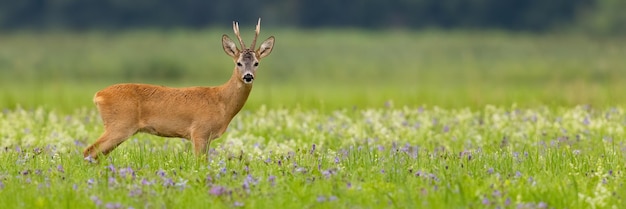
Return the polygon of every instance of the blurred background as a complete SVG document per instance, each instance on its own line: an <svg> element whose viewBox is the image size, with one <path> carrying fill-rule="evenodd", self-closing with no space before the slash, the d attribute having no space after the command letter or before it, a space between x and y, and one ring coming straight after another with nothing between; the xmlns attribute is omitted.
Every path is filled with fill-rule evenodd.
<svg viewBox="0 0 626 209"><path fill-rule="evenodd" d="M231 21L239 21L243 38L250 43L257 17L262 17L261 40L271 35L277 36L273 54L262 61L252 94L245 108L254 109L263 106L282 108L310 108L329 110L340 108L397 106L432 106L481 108L486 105L553 106L589 105L602 106L623 105L626 101L626 12L626 0L452 0L272 0L268 1L136 0L0 0L0 104L2 109L43 107L67 111L82 107L93 108L91 97L96 91L114 83L137 82L176 86L218 85L229 79L234 64L221 48L221 34L232 36Z"/></svg>

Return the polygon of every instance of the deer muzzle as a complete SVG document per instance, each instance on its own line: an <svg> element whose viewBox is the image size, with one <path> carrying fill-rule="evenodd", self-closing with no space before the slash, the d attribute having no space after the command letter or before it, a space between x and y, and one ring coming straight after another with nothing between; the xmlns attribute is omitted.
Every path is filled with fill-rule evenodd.
<svg viewBox="0 0 626 209"><path fill-rule="evenodd" d="M244 82L244 83L249 84L253 82L254 78L254 76L252 74L248 73L246 74L242 77L242 78Z"/></svg>

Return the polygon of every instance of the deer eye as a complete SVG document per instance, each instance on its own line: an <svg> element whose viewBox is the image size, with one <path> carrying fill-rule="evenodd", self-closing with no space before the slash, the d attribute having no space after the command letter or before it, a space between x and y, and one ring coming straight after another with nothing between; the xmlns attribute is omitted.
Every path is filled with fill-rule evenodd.
<svg viewBox="0 0 626 209"><path fill-rule="evenodd" d="M253 66L258 66L260 64L257 62L253 64L255 65Z"/></svg>
<svg viewBox="0 0 626 209"><path fill-rule="evenodd" d="M243 65L239 62L237 62L237 66L241 67Z"/></svg>

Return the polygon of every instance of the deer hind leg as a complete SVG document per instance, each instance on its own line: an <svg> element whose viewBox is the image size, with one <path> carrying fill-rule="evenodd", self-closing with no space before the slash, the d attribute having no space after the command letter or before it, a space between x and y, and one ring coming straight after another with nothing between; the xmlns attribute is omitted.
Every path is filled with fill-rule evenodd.
<svg viewBox="0 0 626 209"><path fill-rule="evenodd" d="M136 133L137 129L133 128L128 128L116 129L105 127L105 132L99 137L97 141L84 150L84 157L90 157L96 160L98 156L101 152L105 156L131 136Z"/></svg>

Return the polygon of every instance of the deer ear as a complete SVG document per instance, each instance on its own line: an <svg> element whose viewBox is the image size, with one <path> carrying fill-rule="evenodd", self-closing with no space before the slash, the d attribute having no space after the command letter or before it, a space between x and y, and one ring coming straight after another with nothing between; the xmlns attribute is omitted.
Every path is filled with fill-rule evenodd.
<svg viewBox="0 0 626 209"><path fill-rule="evenodd" d="M264 41L256 52L257 55L258 53L259 59L262 58L263 58L269 55L271 52L273 48L274 42L274 36L272 36L267 39L267 40Z"/></svg>
<svg viewBox="0 0 626 209"><path fill-rule="evenodd" d="M234 58L236 58L239 51L236 46L234 42L225 34L222 37L222 43L225 53Z"/></svg>

